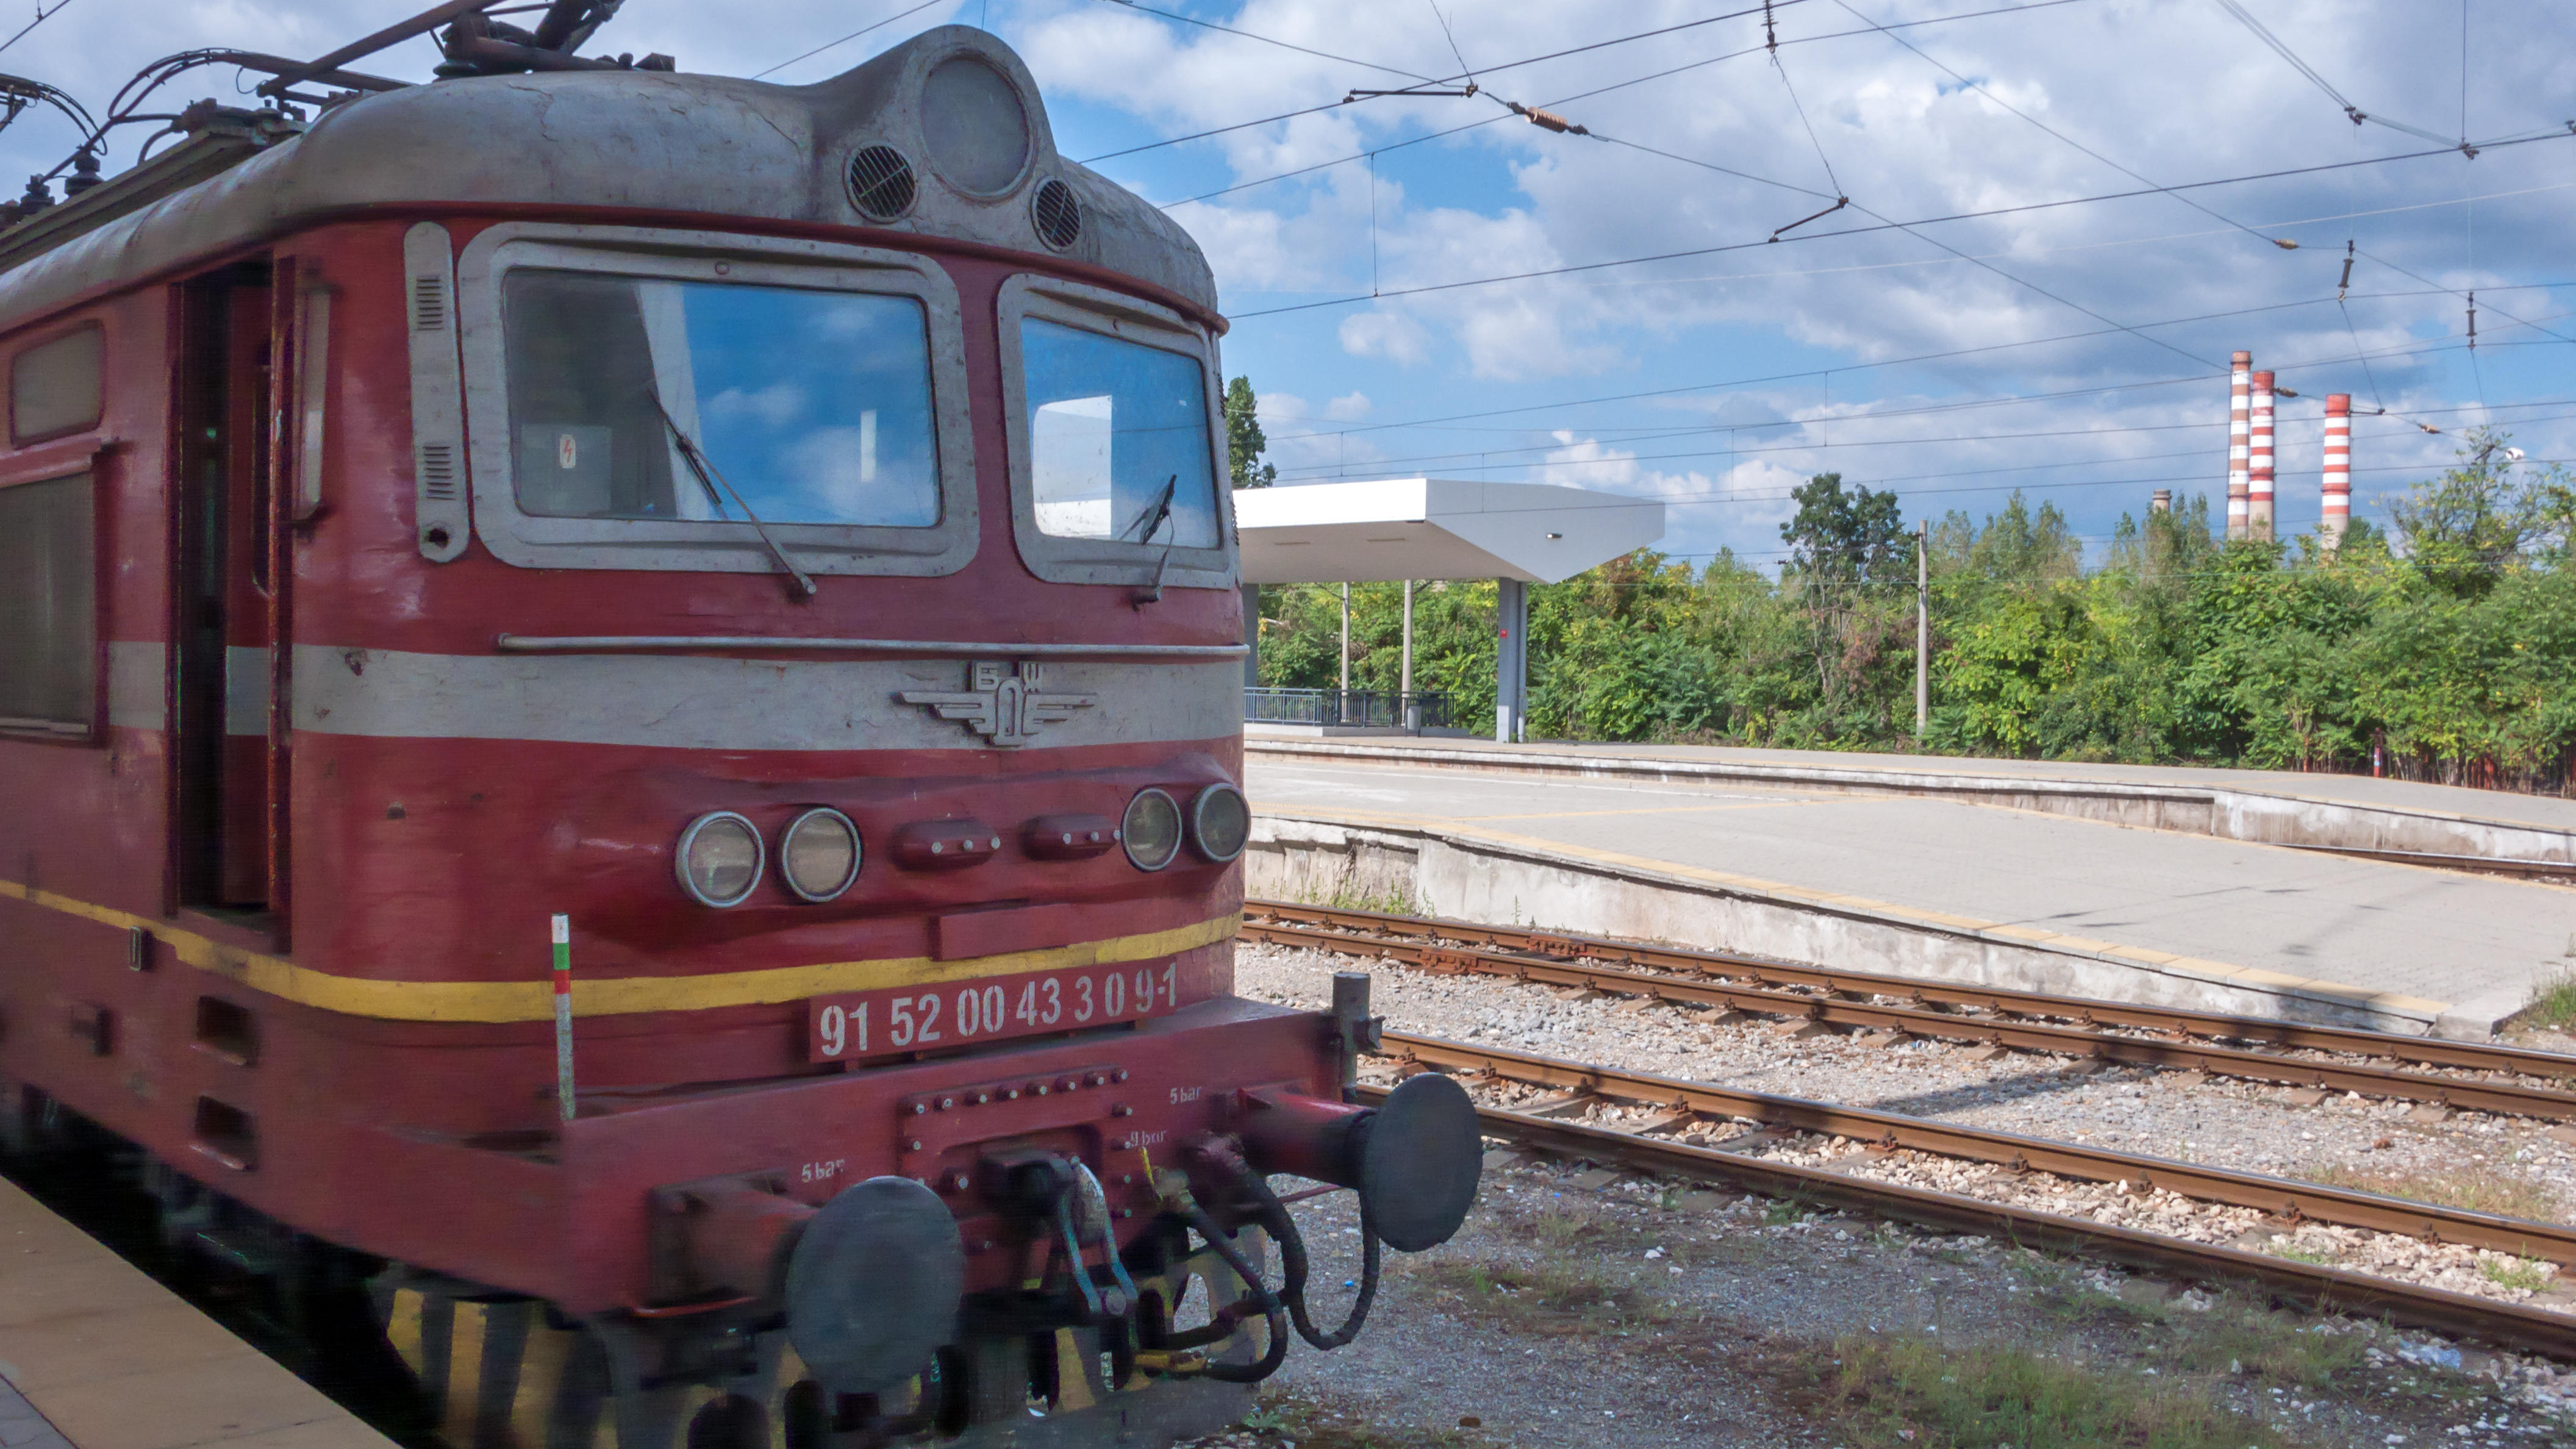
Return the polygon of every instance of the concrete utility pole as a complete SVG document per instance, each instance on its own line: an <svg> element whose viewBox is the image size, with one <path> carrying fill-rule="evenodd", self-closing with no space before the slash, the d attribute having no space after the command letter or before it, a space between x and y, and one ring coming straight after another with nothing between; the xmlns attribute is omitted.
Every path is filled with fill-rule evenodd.
<svg viewBox="0 0 2576 1449"><path fill-rule="evenodd" d="M1339 704L1340 709L1347 709L1347 696L1350 689L1350 667L1351 659L1350 636L1351 615L1350 602L1350 585L1345 582L1340 585L1341 601L1341 624L1339 682L1339 691L1343 697Z"/></svg>
<svg viewBox="0 0 2576 1449"><path fill-rule="evenodd" d="M1403 719L1407 726L1411 728L1412 720L1409 697L1413 691L1414 587L1414 581L1408 579L1403 582L1399 695L1399 708L1406 710Z"/></svg>
<svg viewBox="0 0 2576 1449"><path fill-rule="evenodd" d="M1928 520L1918 520L1918 604L1915 697L1915 736L1920 739L1928 728Z"/></svg>

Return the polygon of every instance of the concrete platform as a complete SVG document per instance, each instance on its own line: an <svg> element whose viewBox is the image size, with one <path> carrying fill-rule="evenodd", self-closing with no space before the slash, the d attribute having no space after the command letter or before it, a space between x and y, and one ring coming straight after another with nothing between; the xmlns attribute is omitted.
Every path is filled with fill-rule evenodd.
<svg viewBox="0 0 2576 1449"><path fill-rule="evenodd" d="M179 1449L218 1444L225 1449L394 1449L388 1439L16 1187L0 1180L0 1444L10 1449Z"/></svg>
<svg viewBox="0 0 2576 1449"><path fill-rule="evenodd" d="M2576 965L2576 889L2319 854L2247 834L2390 838L2405 829L2506 832L2521 846L2568 841L2576 803L2331 777L2176 772L1736 751L1659 752L1419 742L1247 741L1247 775L1257 818L1246 889L1293 899L1406 897L1435 914L1658 939L1789 960L2462 1037L2484 1037L2524 1004L2540 976ZM2331 795L2245 786L2324 785Z"/></svg>
<svg viewBox="0 0 2576 1449"><path fill-rule="evenodd" d="M1398 738L1349 742L1291 738L1256 724L1246 728L1247 753L1261 758L1389 764L1424 770L1469 770L1592 780L1928 796L2264 842L2576 864L2576 801L2356 776L1926 756L1569 743L1510 745L1481 741Z"/></svg>

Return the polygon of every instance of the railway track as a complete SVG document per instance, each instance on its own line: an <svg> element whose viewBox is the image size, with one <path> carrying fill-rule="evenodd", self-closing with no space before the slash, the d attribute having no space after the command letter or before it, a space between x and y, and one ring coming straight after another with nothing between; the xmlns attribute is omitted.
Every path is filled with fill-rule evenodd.
<svg viewBox="0 0 2576 1449"><path fill-rule="evenodd" d="M1994 1162L2007 1168L2165 1189L2186 1197L2526 1255L2576 1262L2576 1229L2416 1203L2296 1182L1732 1089L1387 1031L1381 1049L1409 1069L1556 1088L1565 1095L1536 1112L1478 1106L1486 1135L1542 1152L2017 1243L2187 1280L2247 1282L2312 1311L2363 1315L2576 1361L2576 1318L2528 1306L1975 1198L1671 1140L1665 1134L1707 1117L1840 1135L1874 1146ZM1597 1101L1663 1109L1635 1131L1598 1126L1550 1115Z"/></svg>
<svg viewBox="0 0 2576 1449"><path fill-rule="evenodd" d="M1780 963L1729 954L1644 946L1598 938L1256 900L1247 904L1244 934L1254 940L1394 959L1430 972L1487 975L1963 1043L1973 1043L2561 1121L2576 1121L2576 1090L2494 1078L2462 1078L2385 1066L2287 1056L2284 1051L2316 1051L2442 1068L2566 1081L2576 1077L2576 1057L2522 1049Z"/></svg>

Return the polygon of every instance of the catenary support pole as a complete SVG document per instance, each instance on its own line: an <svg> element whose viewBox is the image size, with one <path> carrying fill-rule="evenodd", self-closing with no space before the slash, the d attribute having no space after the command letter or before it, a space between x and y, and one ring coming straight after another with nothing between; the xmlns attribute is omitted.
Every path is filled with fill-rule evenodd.
<svg viewBox="0 0 2576 1449"><path fill-rule="evenodd" d="M1915 692L1915 734L1919 740L1928 729L1928 520L1918 520L1918 602Z"/></svg>
<svg viewBox="0 0 2576 1449"><path fill-rule="evenodd" d="M2233 353L2231 368L2226 534L2230 540L2247 536L2250 481L2249 475L2251 355L2248 350Z"/></svg>

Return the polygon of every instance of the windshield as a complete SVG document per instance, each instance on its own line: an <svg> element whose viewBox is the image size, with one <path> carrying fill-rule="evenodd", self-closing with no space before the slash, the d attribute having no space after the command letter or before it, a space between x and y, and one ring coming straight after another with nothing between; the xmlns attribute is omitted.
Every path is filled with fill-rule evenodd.
<svg viewBox="0 0 2576 1449"><path fill-rule="evenodd" d="M1219 540L1204 379L1199 361L1189 356L1035 318L1020 322L1032 490L1037 525L1047 535L1195 548L1217 547Z"/></svg>
<svg viewBox="0 0 2576 1449"><path fill-rule="evenodd" d="M503 295L516 496L523 512L546 517L744 521L743 504L764 522L929 527L941 516L925 311L912 297L615 277L592 273L520 269L509 272ZM694 441L741 502L703 485L678 450L674 428Z"/></svg>

